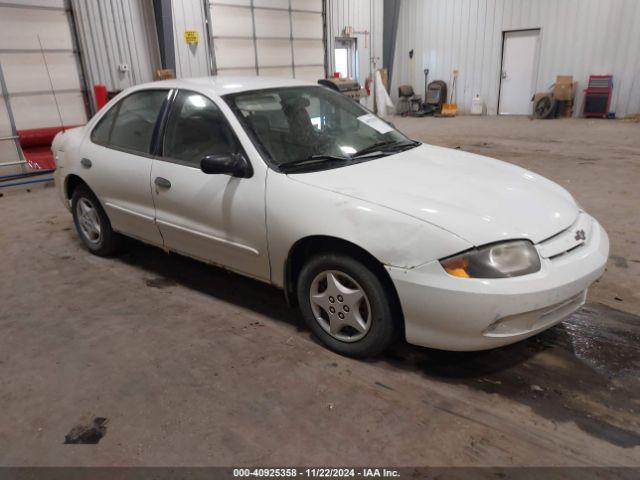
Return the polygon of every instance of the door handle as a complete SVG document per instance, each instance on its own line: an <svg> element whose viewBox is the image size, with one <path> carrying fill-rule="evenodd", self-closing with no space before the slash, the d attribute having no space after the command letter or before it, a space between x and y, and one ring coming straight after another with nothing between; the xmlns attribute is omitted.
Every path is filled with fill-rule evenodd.
<svg viewBox="0 0 640 480"><path fill-rule="evenodd" d="M92 164L91 160L90 160L86 158L82 158L80 162L83 167L87 168L91 168Z"/></svg>
<svg viewBox="0 0 640 480"><path fill-rule="evenodd" d="M502 79L507 79L507 73L506 71L502 71L501 76Z"/></svg>
<svg viewBox="0 0 640 480"><path fill-rule="evenodd" d="M155 185L159 187L165 188L167 189L171 187L171 182L168 180L162 177L156 177L154 181Z"/></svg>

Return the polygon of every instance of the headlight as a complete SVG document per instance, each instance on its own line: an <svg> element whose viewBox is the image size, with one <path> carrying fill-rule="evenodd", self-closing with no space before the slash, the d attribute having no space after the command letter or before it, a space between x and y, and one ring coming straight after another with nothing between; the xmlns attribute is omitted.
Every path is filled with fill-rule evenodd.
<svg viewBox="0 0 640 480"><path fill-rule="evenodd" d="M503 278L524 275L539 271L541 266L538 252L530 241L518 240L484 246L440 261L445 271L451 275L464 278Z"/></svg>

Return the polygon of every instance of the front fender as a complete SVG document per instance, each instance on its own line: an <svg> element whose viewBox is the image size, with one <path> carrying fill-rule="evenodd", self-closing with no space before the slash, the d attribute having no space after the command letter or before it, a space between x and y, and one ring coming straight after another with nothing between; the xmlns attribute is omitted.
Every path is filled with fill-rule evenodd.
<svg viewBox="0 0 640 480"><path fill-rule="evenodd" d="M472 247L470 243L448 231L400 212L361 200L296 181L286 175L270 171L267 178L266 200L268 239L273 283L279 286L284 285L284 264L293 245L302 238L321 235L343 239L361 247L380 261L383 265L409 269L429 261L445 257Z"/></svg>

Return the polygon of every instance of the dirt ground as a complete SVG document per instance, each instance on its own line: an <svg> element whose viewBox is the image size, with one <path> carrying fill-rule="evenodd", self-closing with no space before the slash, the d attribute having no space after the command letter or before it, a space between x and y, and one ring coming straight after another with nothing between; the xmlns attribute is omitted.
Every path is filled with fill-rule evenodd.
<svg viewBox="0 0 640 480"><path fill-rule="evenodd" d="M332 465L444 466L449 465L627 465L640 466L640 262L639 232L640 124L585 120L531 121L520 118L461 118L449 119L395 119L396 125L413 137L492 156L525 166L562 184L605 226L612 240L611 259L606 273L590 292L588 304L563 323L531 339L506 348L477 353L447 353L401 344L379 359L358 362L326 351L302 326L298 312L286 306L281 292L271 287L131 240L122 254L109 260L92 256L82 248L72 228L71 218L50 188L4 194L0 201L0 465L185 465ZM76 426L98 417L106 418L106 435L95 445L65 445L65 436Z"/></svg>

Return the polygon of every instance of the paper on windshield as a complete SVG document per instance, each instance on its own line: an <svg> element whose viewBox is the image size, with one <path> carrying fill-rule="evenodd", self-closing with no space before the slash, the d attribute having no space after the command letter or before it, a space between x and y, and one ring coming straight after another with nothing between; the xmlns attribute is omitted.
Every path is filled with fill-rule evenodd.
<svg viewBox="0 0 640 480"><path fill-rule="evenodd" d="M367 114L356 118L378 132L382 134L388 133L394 129L391 126L373 114Z"/></svg>

